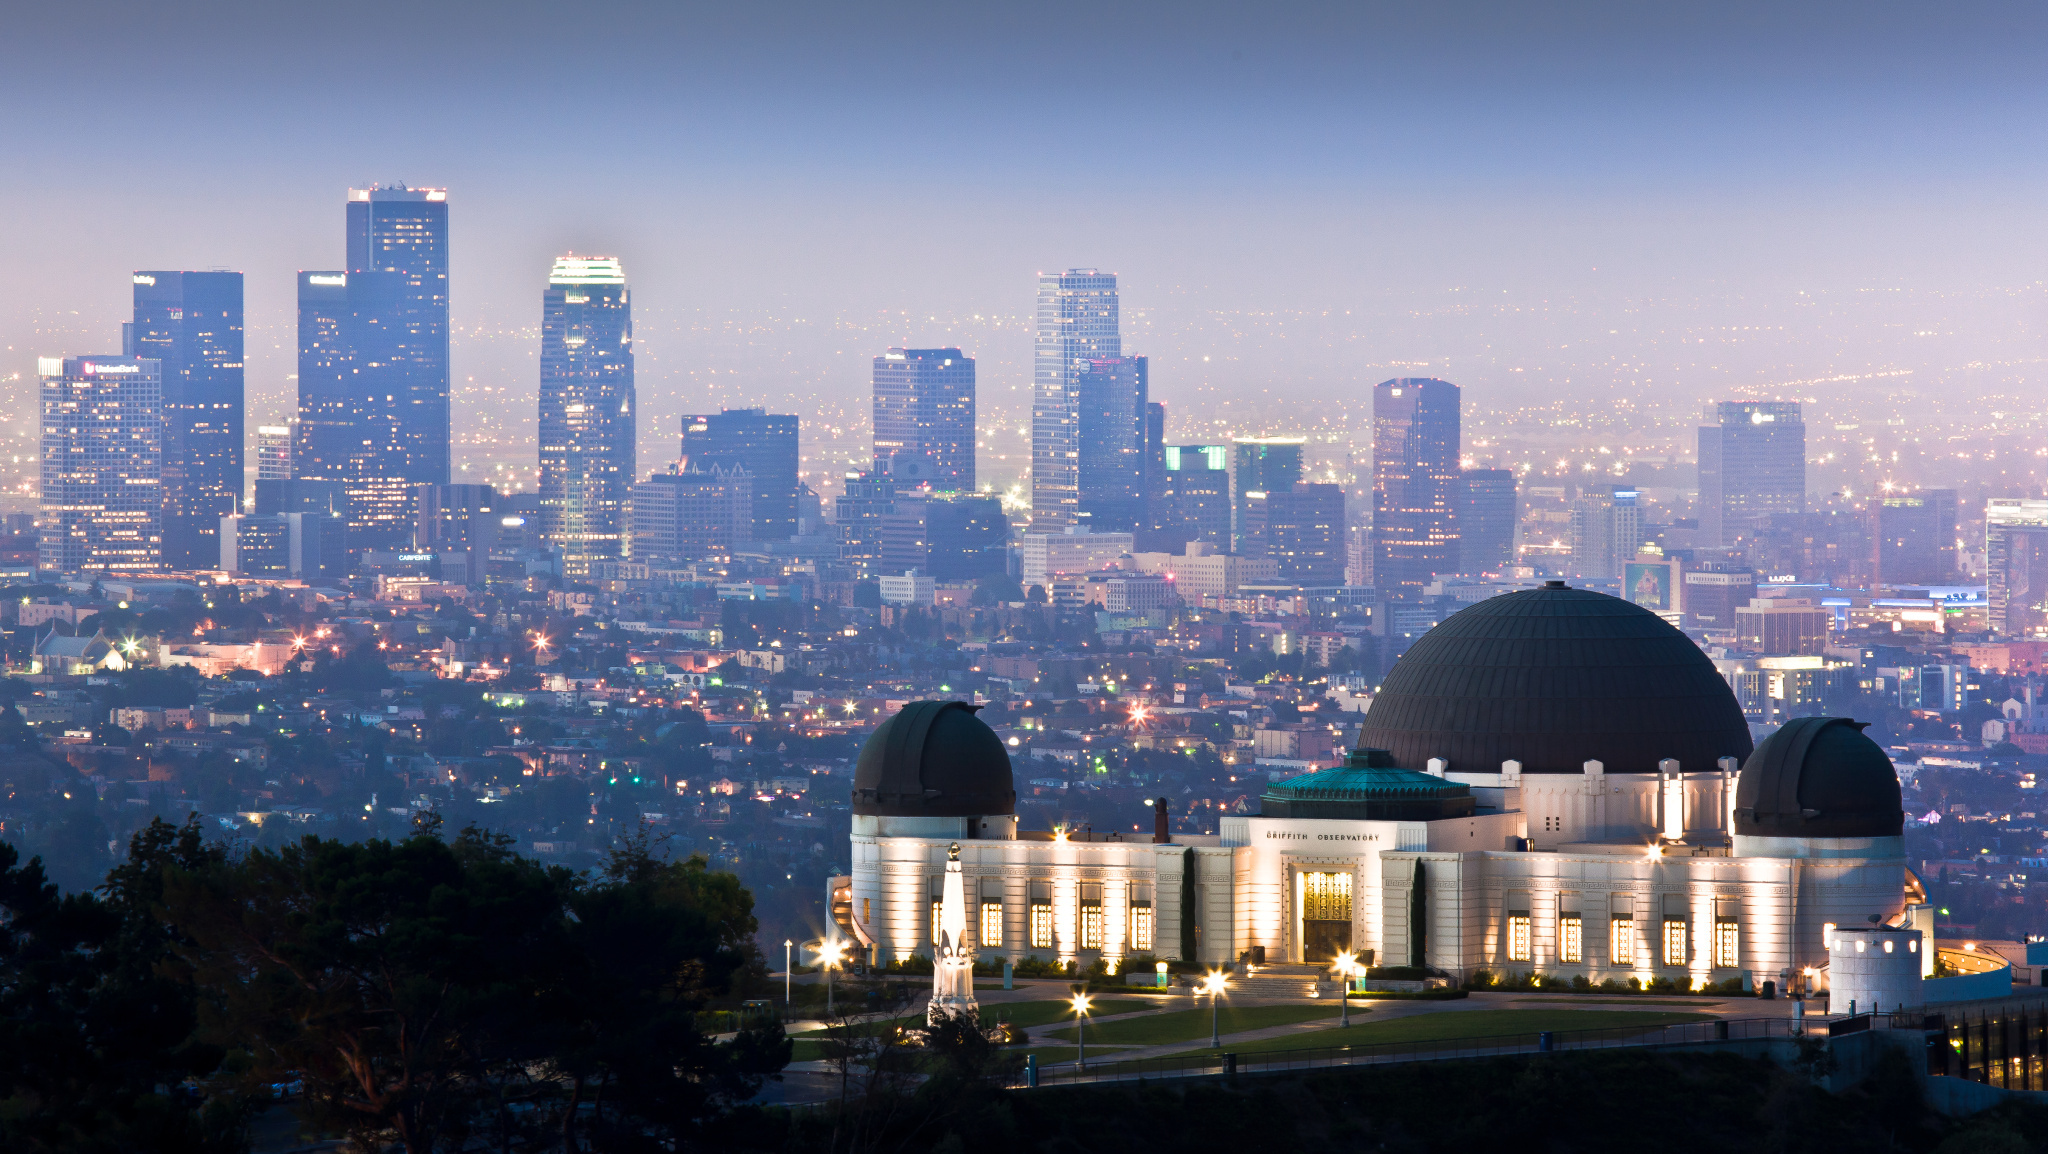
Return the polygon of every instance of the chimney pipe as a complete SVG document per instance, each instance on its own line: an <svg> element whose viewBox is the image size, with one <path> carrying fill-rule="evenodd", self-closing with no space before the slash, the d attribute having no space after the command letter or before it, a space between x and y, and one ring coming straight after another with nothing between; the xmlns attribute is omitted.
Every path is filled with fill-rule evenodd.
<svg viewBox="0 0 2048 1154"><path fill-rule="evenodd" d="M1171 840L1168 821L1167 798L1161 797L1154 800L1155 826L1153 840L1154 844L1168 844Z"/></svg>

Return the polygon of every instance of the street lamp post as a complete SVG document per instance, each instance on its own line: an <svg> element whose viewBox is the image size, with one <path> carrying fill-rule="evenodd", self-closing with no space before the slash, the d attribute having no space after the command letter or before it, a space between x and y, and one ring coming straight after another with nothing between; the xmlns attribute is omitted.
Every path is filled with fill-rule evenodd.
<svg viewBox="0 0 2048 1154"><path fill-rule="evenodd" d="M785 1004L786 1008L792 1005L792 979L793 969L792 962L793 940L785 939Z"/></svg>
<svg viewBox="0 0 2048 1154"><path fill-rule="evenodd" d="M842 953L846 947L844 941L834 938L822 942L819 951L819 960L826 973L827 985L827 1019L831 1018L834 1012L834 989L833 980L834 970L843 963Z"/></svg>
<svg viewBox="0 0 2048 1154"><path fill-rule="evenodd" d="M1220 997L1225 990L1226 976L1220 971L1210 971L1204 979L1202 991L1212 998L1212 1048L1220 1049Z"/></svg>
<svg viewBox="0 0 2048 1154"><path fill-rule="evenodd" d="M1340 1027L1348 1027L1348 1001L1349 989L1356 971L1356 953L1344 952L1337 957L1334 968L1341 976L1343 982L1340 994L1342 1005L1340 1016Z"/></svg>
<svg viewBox="0 0 2048 1154"><path fill-rule="evenodd" d="M1077 1070L1085 1070L1085 1019L1090 1006L1090 997L1084 993L1076 993L1072 998L1070 1003L1077 1018Z"/></svg>

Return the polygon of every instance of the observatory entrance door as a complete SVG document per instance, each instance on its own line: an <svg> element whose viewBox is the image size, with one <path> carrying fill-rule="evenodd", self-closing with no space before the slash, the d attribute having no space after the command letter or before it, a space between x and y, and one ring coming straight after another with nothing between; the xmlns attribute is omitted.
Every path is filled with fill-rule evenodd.
<svg viewBox="0 0 2048 1154"><path fill-rule="evenodd" d="M1311 964L1331 962L1352 947L1352 875L1348 872L1304 872L1301 876L1301 941L1303 945L1303 962Z"/></svg>

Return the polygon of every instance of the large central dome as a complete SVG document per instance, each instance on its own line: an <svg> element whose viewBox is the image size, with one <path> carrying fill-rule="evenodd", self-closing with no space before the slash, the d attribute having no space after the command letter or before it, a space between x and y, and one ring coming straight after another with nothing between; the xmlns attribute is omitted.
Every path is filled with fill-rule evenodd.
<svg viewBox="0 0 2048 1154"><path fill-rule="evenodd" d="M1709 771L1721 757L1747 758L1753 747L1742 711L1728 685L1698 646L1651 611L1614 597L1553 582L1542 588L1493 597L1460 611L1429 631L1397 662L1368 711L1358 745L1388 750L1402 768L1423 769L1430 758L1444 758L1452 771L1497 772L1504 760L1518 760L1525 773L1582 773L1584 761L1599 760L1609 773L1655 772L1660 759L1676 758L1685 771Z"/></svg>

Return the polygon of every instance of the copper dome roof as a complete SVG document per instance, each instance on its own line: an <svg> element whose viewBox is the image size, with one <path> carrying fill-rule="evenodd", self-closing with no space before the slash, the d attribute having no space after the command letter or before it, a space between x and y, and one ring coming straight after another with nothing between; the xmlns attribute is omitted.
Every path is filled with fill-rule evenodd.
<svg viewBox="0 0 2048 1154"><path fill-rule="evenodd" d="M1493 597L1454 614L1419 639L1396 664L1369 708L1357 745L1387 749L1402 768L1422 769L1431 758L1444 758L1453 771L1497 772L1504 760L1520 761L1524 773L1582 773L1584 761L1599 760L1607 772L1655 772L1661 759L1677 759L1686 771L1708 771L1723 757L1746 758L1753 748L1742 710L1725 680L1697 645L1653 612L1612 596L1551 582L1544 587Z"/></svg>
<svg viewBox="0 0 2048 1154"><path fill-rule="evenodd" d="M974 714L981 707L958 701L913 701L877 727L863 746L856 764L852 795L852 812L858 815L904 817L954 817L1010 814L1015 812L1015 788L1009 756L998 736Z"/></svg>

